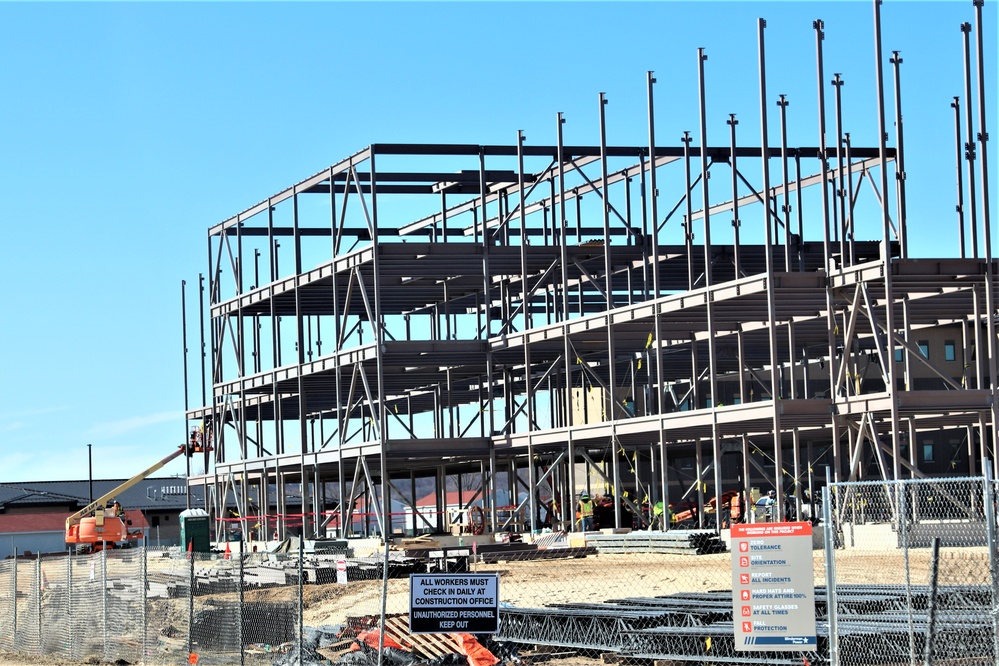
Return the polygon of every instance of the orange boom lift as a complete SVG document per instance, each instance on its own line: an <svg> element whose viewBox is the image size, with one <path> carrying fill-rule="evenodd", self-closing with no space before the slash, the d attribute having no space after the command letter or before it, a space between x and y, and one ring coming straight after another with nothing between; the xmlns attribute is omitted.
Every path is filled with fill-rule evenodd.
<svg viewBox="0 0 999 666"><path fill-rule="evenodd" d="M201 429L194 429L189 441L156 463L97 499L66 519L66 530L65 543L70 544L82 544L97 550L116 547L117 543L142 539L141 529L129 532L123 511L116 515L111 515L106 512L105 503L117 495L131 488L176 458L182 455L190 456L211 449L203 445Z"/></svg>

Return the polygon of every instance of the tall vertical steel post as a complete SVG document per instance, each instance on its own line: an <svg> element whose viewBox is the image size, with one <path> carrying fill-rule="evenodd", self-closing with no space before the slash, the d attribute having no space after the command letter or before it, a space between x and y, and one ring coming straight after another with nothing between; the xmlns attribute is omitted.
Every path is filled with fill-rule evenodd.
<svg viewBox="0 0 999 666"><path fill-rule="evenodd" d="M956 177L956 210L957 214L960 257L965 259L966 255L965 225L964 214L964 197L963 168L961 142L960 96L954 96L951 106L954 110L955 126Z"/></svg>
<svg viewBox="0 0 999 666"><path fill-rule="evenodd" d="M182 345L183 351L183 378L184 408L185 417L184 424L183 442L187 441L190 434L186 415L189 409L188 366L188 356L186 310L186 280L181 280ZM186 508L190 510L190 486L185 483ZM90 502L93 502L93 483L91 466L90 489ZM188 478L190 475L190 456L185 456ZM207 433L202 432L203 441ZM88 443L88 452L91 447Z"/></svg>
<svg viewBox="0 0 999 666"><path fill-rule="evenodd" d="M965 22L959 27L964 36L964 67L966 130L966 136L964 148L967 169L969 216L972 250L971 257L979 258L977 202L975 161L976 157L976 149L973 125L972 81L970 35L972 27L970 23Z"/></svg>
<svg viewBox="0 0 999 666"><path fill-rule="evenodd" d="M782 180L782 211L784 219L785 235L784 239L785 251L785 272L791 272L791 230L790 219L792 208L789 198L789 180L787 134L787 108L789 104L785 94L780 94L777 104L780 109L781 144ZM800 185L796 183L796 189L800 189ZM798 242L799 246L802 240L799 236Z"/></svg>
<svg viewBox="0 0 999 666"><path fill-rule="evenodd" d="M207 383L205 365L206 356L205 327L204 317L205 311L205 298L204 275L199 272L199 322L200 344L199 364L200 366L202 405L207 405Z"/></svg>
<svg viewBox="0 0 999 666"><path fill-rule="evenodd" d="M820 18L813 22L816 40L817 86L819 134L819 159L821 163L822 187L821 195L822 199L824 264L823 269L827 276L833 268L831 248L830 227L829 174L826 128L824 84L824 60L822 43L824 39L824 23ZM828 382L830 389L830 400L836 400L835 390L837 373L835 332L836 326L833 293L830 285L826 291L827 359ZM841 461L841 455L837 421L831 418L834 463L833 478L839 480ZM799 225L801 222L802 208L801 201L801 188L798 188Z"/></svg>
<svg viewBox="0 0 999 666"><path fill-rule="evenodd" d="M604 250L604 276L606 308L608 315L606 320L608 353L608 387L605 402L608 410L607 417L612 423L611 450L614 508L614 521L617 528L621 528L621 504L618 498L621 496L620 461L619 445L616 435L616 426L612 425L616 421L619 402L615 393L617 387L615 363L616 359L613 328L609 313L614 309L613 290L613 272L610 227L610 207L608 185L608 174L605 107L608 101L602 91L599 95L599 122L600 144L602 217Z"/></svg>
<svg viewBox="0 0 999 666"><path fill-rule="evenodd" d="M741 222L739 218L738 189L737 149L736 132L738 121L735 113L730 113L727 123L730 127L730 158L731 174L732 208L733 216L732 220L734 245L733 250L734 269L735 279L740 279L743 275L740 253L740 230Z"/></svg>
<svg viewBox="0 0 999 666"><path fill-rule="evenodd" d="M904 148L903 116L901 102L900 66L903 62L899 51L893 51L890 62L893 66L894 95L895 103L896 143L896 182L897 220L900 245L900 257L908 258L908 240L906 215L905 184L906 175L905 171Z"/></svg>
<svg viewBox="0 0 999 666"><path fill-rule="evenodd" d="M847 182L847 218L846 223L849 236L849 242L848 247L849 253L848 260L850 265L856 264L855 251L855 247L854 218L853 214L854 208L853 204L854 198L854 186L852 174L849 174ZM844 134L844 148L846 155L847 164L852 164L851 140L849 131Z"/></svg>
<svg viewBox="0 0 999 666"><path fill-rule="evenodd" d="M901 479L901 434L899 424L899 405L895 396L897 392L895 363L891 361L896 331L894 305L895 295L893 291L893 284L891 267L891 234L892 228L888 205L887 142L883 81L880 0L873 0L875 37L875 66L878 112L880 179L882 196L882 221L883 241L881 253L881 260L884 264L885 314L885 324L887 331L885 357L888 370L888 385L887 389L892 397L890 401L892 448L892 471L894 479Z"/></svg>
<svg viewBox="0 0 999 666"><path fill-rule="evenodd" d="M651 238L653 262L652 269L652 299L658 299L661 295L659 250L658 191L656 157L654 113L654 85L656 81L652 71L647 72L649 149L650 165L648 198L651 223ZM663 396L663 368L661 335L659 329L659 307L657 306L653 314L653 339L655 358L655 380L652 384L656 392L655 407L657 415L664 412Z"/></svg>
<svg viewBox="0 0 999 666"><path fill-rule="evenodd" d="M706 97L704 63L708 58L702 47L697 49L699 103L699 119L701 139L700 155L701 171L702 203L705 235L704 244L704 274L707 293L705 302L707 325L707 343L709 362L709 376L710 408L712 428L712 453L714 462L714 476L716 516L720 515L722 489L721 464L721 451L717 417L718 396L714 309L712 301L711 288L713 284L712 275L712 256L709 189ZM716 531L721 529L720 521L716 521ZM696 353L696 339L692 341ZM702 408L699 404L694 408Z"/></svg>
<svg viewBox="0 0 999 666"><path fill-rule="evenodd" d="M488 342L491 336L491 323L492 317L490 259L491 234L488 229L487 202L487 190L484 148L480 146L478 152L479 180L479 199L481 231L483 280L482 313L484 317L481 328L478 332L479 339L486 342L486 395L487 405L485 413L487 418L482 424L489 439L490 481L493 491L490 495L495 507L495 484L496 470L495 466L496 456L493 438L495 434L495 373L492 350Z"/></svg>
<svg viewBox="0 0 999 666"><path fill-rule="evenodd" d="M306 347L304 317L301 300L301 288L295 288L294 293L296 356L296 375L298 411L298 432L300 443L298 454L302 522L300 538L305 539L308 533L308 482L305 467L305 458L308 448L307 405L305 391L304 367L306 362ZM293 256L295 276L299 276L303 273L302 250L302 237L300 229L298 194L298 185L293 187L291 200L292 208Z"/></svg>
<svg viewBox="0 0 999 666"><path fill-rule="evenodd" d="M693 261L693 223L691 194L692 196L692 186L690 172L690 144L692 140L689 131L684 131L681 141L684 145L683 156L685 167L685 202L684 235L685 253L687 262L688 278L688 289L692 291L695 283ZM694 379L696 385L696 375Z"/></svg>
<svg viewBox="0 0 999 666"><path fill-rule="evenodd" d="M568 322L570 314L568 261L567 241L568 225L565 212L565 177L564 168L565 160L563 140L563 127L565 120L560 111L557 115L556 134L557 138L556 155L557 164L556 169L558 181L557 212L552 211L558 222L558 237L559 247L561 312L564 374L564 391L563 406L567 431L567 444L568 466L567 474L568 496L563 503L563 516L574 516L575 506L576 472L575 467L576 456L573 438L572 377L572 368L574 360L570 344ZM574 522L570 518L570 522L574 527Z"/></svg>
<svg viewBox="0 0 999 666"><path fill-rule="evenodd" d="M804 222L802 198L802 188L798 185L795 190L796 196L797 222L797 232L799 240L797 256L798 270L804 273L805 267L803 243L804 239ZM795 182L800 184L801 178L801 149L795 148L793 152L795 163Z"/></svg>
<svg viewBox="0 0 999 666"><path fill-rule="evenodd" d="M343 396L343 378L342 363L336 362L334 385L335 389L334 409L337 431L337 496L338 500L337 537L344 538L348 535L344 519L346 512L346 487L344 481L345 470L342 444L343 440L342 434L346 431L346 418ZM330 259L334 264L339 251L337 240L343 220L337 220L335 174L332 166L328 173L330 185L330 194L329 205L331 242ZM344 316L340 311L339 296L340 282L337 270L333 270L331 274L332 290L332 306L334 333L334 353L339 357L341 350L340 340L343 334L343 323L340 318ZM263 485L267 483L266 476L262 480Z"/></svg>
<svg viewBox="0 0 999 666"><path fill-rule="evenodd" d="M224 429L220 427L216 428L220 409L220 400L214 396L214 386L222 381L223 375L224 358L222 352L222 339L224 331L221 319L210 318L209 355L208 359L211 370L211 379L213 388L211 406L211 417L210 422L205 424L204 438L208 438L211 431L212 441L216 449L216 460L224 459ZM208 280L208 313L211 306L221 301L220 291L221 287L221 254L225 232L219 238L219 255L213 264L211 254L211 249L209 241L209 265L211 273ZM210 454L206 446L203 457L205 471L209 468ZM210 510L209 496L206 491L204 499L206 510Z"/></svg>
<svg viewBox="0 0 999 666"><path fill-rule="evenodd" d="M979 130L978 135L982 192L982 220L986 265L986 287L987 331L989 342L989 369L992 395L991 406L992 430L993 478L999 477L999 458L996 444L999 439L999 385L999 375L995 318L994 314L996 305L993 258L991 250L991 234L987 142L989 138L986 125L985 78L984 71L985 65L983 49L983 28L982 13L984 0L974 0L976 15L976 55L978 80Z"/></svg>
<svg viewBox="0 0 999 666"><path fill-rule="evenodd" d="M519 202L518 206L520 238L519 242L521 275L521 307L524 324L522 330L527 332L534 326L529 305L529 297L527 258L527 236L525 179L524 162L524 132L518 129L517 138L518 188ZM525 335L523 345L525 372L525 393L528 443L529 475L529 491L530 529L532 533L537 532L537 491L534 470L534 449L533 436L535 416L533 380L529 338ZM507 387L508 401L511 389Z"/></svg>
<svg viewBox="0 0 999 666"><path fill-rule="evenodd" d="M776 503L777 517L780 522L784 519L783 456L781 421L781 401L782 389L779 371L780 361L777 338L776 297L774 283L773 239L770 221L771 213L768 202L764 207L765 235L765 256L767 280L768 341L769 345L773 422ZM763 187L765 193L770 191L769 152L766 77L765 44L766 19L758 18L758 42L761 136L761 152Z"/></svg>
<svg viewBox="0 0 999 666"><path fill-rule="evenodd" d="M270 264L270 282L268 290L269 313L271 322L272 372L280 366L280 325L276 310L274 284L278 277L279 272L276 241L274 237L274 208L272 200L268 197L267 208L267 220ZM280 454L284 453L281 400L277 381L272 381L272 396L274 415L275 453ZM283 525L279 515L276 527L279 531L279 535L283 537Z"/></svg>
<svg viewBox="0 0 999 666"><path fill-rule="evenodd" d="M847 255L846 246L848 241L847 234L847 221L845 197L844 177L850 178L849 174L844 172L842 116L842 87L845 83L842 78L840 73L835 73L831 83L834 87L835 122L836 128L836 149L837 169L836 176L833 180L835 193L838 204L838 219L837 235L840 241L840 254L844 259ZM834 217L836 217L835 212L837 208L834 208Z"/></svg>
<svg viewBox="0 0 999 666"><path fill-rule="evenodd" d="M384 369L385 339L385 324L381 301L382 285L378 247L380 242L378 210L377 183L376 146L371 146L369 159L370 179L371 215L370 225L372 245L374 249L372 256L374 331L377 348L376 360L377 410L378 416L379 468L381 491L377 509L381 518L383 550L382 592L380 614L380 626L385 627L387 596L389 551L391 543L392 530L390 508L390 483L386 451L388 436L385 373ZM381 665L384 652L384 631L380 631L378 661ZM370 488L373 496L376 489ZM373 413L376 405L371 405Z"/></svg>

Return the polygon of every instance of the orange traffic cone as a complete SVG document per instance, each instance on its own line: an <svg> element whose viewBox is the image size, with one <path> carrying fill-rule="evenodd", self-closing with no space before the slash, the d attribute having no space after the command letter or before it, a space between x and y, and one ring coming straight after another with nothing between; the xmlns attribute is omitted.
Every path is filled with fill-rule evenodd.
<svg viewBox="0 0 999 666"><path fill-rule="evenodd" d="M226 542L226 545L223 559L230 559L231 557L231 553L230 546L229 542Z"/></svg>
<svg viewBox="0 0 999 666"><path fill-rule="evenodd" d="M188 546L187 551L188 555L188 559L192 559L193 557L193 540L190 540Z"/></svg>

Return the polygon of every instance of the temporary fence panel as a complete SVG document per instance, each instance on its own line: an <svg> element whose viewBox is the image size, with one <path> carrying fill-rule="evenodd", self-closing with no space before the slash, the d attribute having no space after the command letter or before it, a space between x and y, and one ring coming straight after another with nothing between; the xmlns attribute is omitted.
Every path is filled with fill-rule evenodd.
<svg viewBox="0 0 999 666"><path fill-rule="evenodd" d="M5 560L0 562L0 651L10 652L14 651L17 619L16 580L16 560Z"/></svg>
<svg viewBox="0 0 999 666"><path fill-rule="evenodd" d="M733 595L733 555L728 531L688 530L524 535L523 543L479 534L456 546L454 537L428 538L386 548L375 539L334 542L320 552L304 552L294 539L276 552L242 552L241 543L211 554L137 549L0 562L0 651L80 662L239 664L374 666L381 645L390 660L459 661L467 654L473 666L489 662L488 653L506 664L541 659L564 666L632 660L649 663L838 664L949 663L995 664L996 609L990 555L995 489L979 478L839 484L830 487L827 524L815 527L810 563L815 580L816 648L787 651L737 649ZM500 617L496 632L469 638L461 622L482 610L464 608L460 592L437 605L444 611L411 616L410 576L418 575L433 583L445 580L444 573L459 578L469 595L494 594ZM440 620L439 631L413 633L411 620L424 632L427 618ZM827 568L823 539L835 546ZM832 575L833 590L825 589L827 570Z"/></svg>
<svg viewBox="0 0 999 666"><path fill-rule="evenodd" d="M960 663L994 663L995 627L993 581L990 571L990 543L987 508L994 505L987 499L984 478L949 479L839 483L831 486L833 524L826 526L825 535L835 541L834 562L839 664L924 663L948 663L948 659L966 659Z"/></svg>
<svg viewBox="0 0 999 666"><path fill-rule="evenodd" d="M146 556L145 578L146 582L146 601L143 611L145 617L144 644L144 663L186 663L189 653L190 622L192 611L192 578L197 563L192 554L181 551L157 551L148 550Z"/></svg>
<svg viewBox="0 0 999 666"><path fill-rule="evenodd" d="M39 654L41 650L40 640L41 630L40 597L39 592L40 584L39 561L35 559L18 559L15 564L14 589L15 598L14 611L16 615L16 631L13 637L13 650L20 653L33 654Z"/></svg>

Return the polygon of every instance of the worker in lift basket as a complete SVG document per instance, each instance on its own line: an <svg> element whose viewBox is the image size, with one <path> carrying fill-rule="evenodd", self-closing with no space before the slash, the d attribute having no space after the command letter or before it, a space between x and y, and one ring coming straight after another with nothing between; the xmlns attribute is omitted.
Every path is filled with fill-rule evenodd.
<svg viewBox="0 0 999 666"><path fill-rule="evenodd" d="M762 497L755 503L758 511L758 516L763 518L767 522L773 522L775 517L776 501L776 495L775 490L771 489L766 495Z"/></svg>
<svg viewBox="0 0 999 666"><path fill-rule="evenodd" d="M594 504L587 492L581 493L578 505L578 511L581 524L581 531L592 531L594 527L593 517L594 513Z"/></svg>

